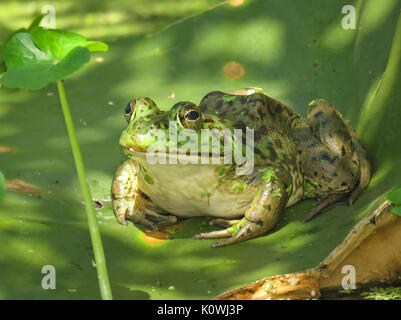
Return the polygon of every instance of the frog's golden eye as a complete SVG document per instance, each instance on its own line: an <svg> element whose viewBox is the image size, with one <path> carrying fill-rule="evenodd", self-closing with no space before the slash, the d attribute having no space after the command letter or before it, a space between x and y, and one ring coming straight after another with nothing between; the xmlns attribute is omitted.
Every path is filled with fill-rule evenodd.
<svg viewBox="0 0 401 320"><path fill-rule="evenodd" d="M184 116L185 119L189 121L197 121L199 119L200 115L201 114L197 111L195 110L191 110L187 112Z"/></svg>
<svg viewBox="0 0 401 320"><path fill-rule="evenodd" d="M130 121L132 117L132 115L135 111L135 107L136 101L135 99L131 101L130 101L125 108L124 114L127 121L127 122L131 122Z"/></svg>
<svg viewBox="0 0 401 320"><path fill-rule="evenodd" d="M187 129L192 129L196 130L201 129L203 125L202 118L200 111L197 105L190 102L180 102L175 105L172 110L174 110L173 114L176 116L176 119L180 126Z"/></svg>

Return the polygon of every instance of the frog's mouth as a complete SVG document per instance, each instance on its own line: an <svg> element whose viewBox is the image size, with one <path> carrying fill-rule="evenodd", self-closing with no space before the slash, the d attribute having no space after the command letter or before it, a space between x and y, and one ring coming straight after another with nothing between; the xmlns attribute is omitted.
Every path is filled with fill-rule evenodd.
<svg viewBox="0 0 401 320"><path fill-rule="evenodd" d="M199 152L195 153L173 152L155 152L155 153L144 151L138 151L132 148L124 149L124 153L131 158L136 159L140 161L145 161L151 164L175 164L179 163L184 164L221 164L225 162L224 160L229 161L224 157L224 153L203 153ZM231 165L231 162L227 163Z"/></svg>

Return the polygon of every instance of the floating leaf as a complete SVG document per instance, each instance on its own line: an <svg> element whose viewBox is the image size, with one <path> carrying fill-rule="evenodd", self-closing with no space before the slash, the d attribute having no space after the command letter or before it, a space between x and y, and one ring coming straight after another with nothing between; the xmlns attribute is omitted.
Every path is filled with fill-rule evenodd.
<svg viewBox="0 0 401 320"><path fill-rule="evenodd" d="M401 216L401 205L397 206L396 206L392 209L392 213L398 216Z"/></svg>
<svg viewBox="0 0 401 320"><path fill-rule="evenodd" d="M5 87L32 90L43 88L48 84L63 79L79 70L90 58L89 51L108 51L108 46L102 42L88 41L80 35L75 33L59 30L46 29L39 27L33 27L31 32L20 32L14 35L7 44L5 56L5 60L7 71L3 76L1 80Z"/></svg>
<svg viewBox="0 0 401 320"><path fill-rule="evenodd" d="M401 188L399 188L392 191L389 194L388 193L386 199L395 204L401 204Z"/></svg>

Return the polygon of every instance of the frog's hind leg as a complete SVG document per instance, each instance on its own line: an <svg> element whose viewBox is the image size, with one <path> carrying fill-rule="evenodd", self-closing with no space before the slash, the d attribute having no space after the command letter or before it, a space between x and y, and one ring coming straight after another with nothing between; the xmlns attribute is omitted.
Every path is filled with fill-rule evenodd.
<svg viewBox="0 0 401 320"><path fill-rule="evenodd" d="M336 181L332 180L333 193L325 196L315 207L306 219L309 220L323 210L341 204L348 198L348 204L351 204L368 184L370 179L370 166L366 151L360 142L356 133L335 107L323 99L313 101L309 106L308 115L308 121L314 135L335 157L328 161L339 161L341 164L337 166L343 170L347 170L351 176L351 180L346 182L341 182L340 187L344 185L347 188L335 188ZM348 175L344 173L343 176Z"/></svg>

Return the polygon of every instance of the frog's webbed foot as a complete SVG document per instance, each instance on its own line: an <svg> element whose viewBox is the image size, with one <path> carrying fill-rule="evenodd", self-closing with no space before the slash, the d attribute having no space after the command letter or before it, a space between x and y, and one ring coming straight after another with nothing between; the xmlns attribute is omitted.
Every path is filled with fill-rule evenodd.
<svg viewBox="0 0 401 320"><path fill-rule="evenodd" d="M176 216L170 215L166 215L160 214L155 211L160 211L160 208L156 207L152 202L145 199L138 194L134 199L119 199L113 200L113 208L116 215L117 219L120 224L127 225L127 219L132 221L134 223L140 224L146 227L154 230L158 228L155 222L164 222L175 223L177 220Z"/></svg>
<svg viewBox="0 0 401 320"><path fill-rule="evenodd" d="M248 240L265 234L274 227L278 219L280 213L283 209L288 200L288 196L285 190L289 183L285 183L281 181L288 181L288 176L283 178L286 174L280 175L279 171L268 168L263 173L262 182L256 195L250 207L245 214L245 217L240 220L235 220L215 219L216 223L229 228L222 230L205 233L201 233L195 236L195 239L208 239L229 238L219 242L212 243L212 248L220 247Z"/></svg>
<svg viewBox="0 0 401 320"><path fill-rule="evenodd" d="M265 233L265 230L259 225L250 221L249 221L244 217L239 223L235 224L228 228L223 230L214 231L206 233L201 233L194 236L195 239L212 239L227 238L229 239L213 243L212 243L211 247L214 248L220 247L244 241L249 239L254 238Z"/></svg>
<svg viewBox="0 0 401 320"><path fill-rule="evenodd" d="M307 222L318 215L328 210L340 205L344 206L348 206L350 204L347 200L348 195L346 194L331 194L317 201L317 202L309 213L303 220L303 222Z"/></svg>
<svg viewBox="0 0 401 320"><path fill-rule="evenodd" d="M177 221L176 217L172 215L165 215L157 213L159 212L165 212L157 206L138 189L137 181L137 177L135 165L131 160L127 160L118 168L112 184L112 194L113 198L112 203L113 210L120 224L127 225L127 219L152 229L158 228L154 222L169 222L173 223Z"/></svg>

